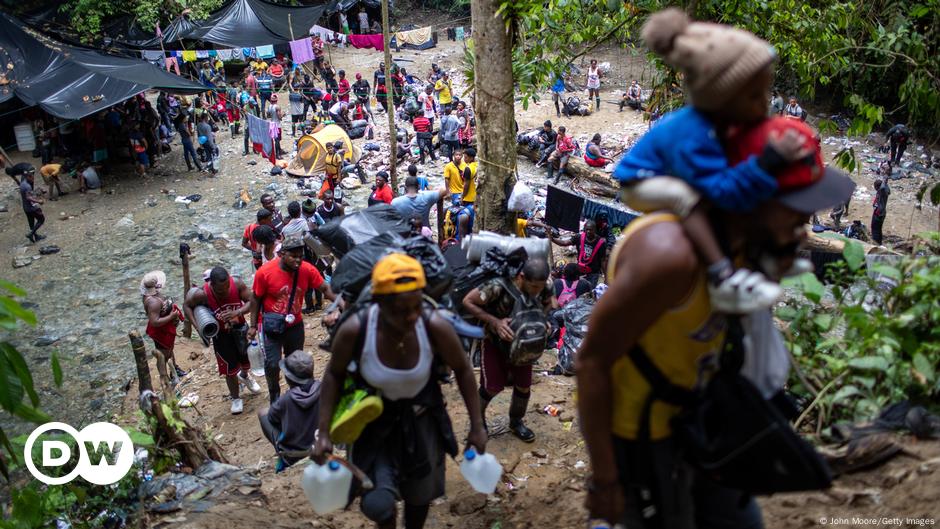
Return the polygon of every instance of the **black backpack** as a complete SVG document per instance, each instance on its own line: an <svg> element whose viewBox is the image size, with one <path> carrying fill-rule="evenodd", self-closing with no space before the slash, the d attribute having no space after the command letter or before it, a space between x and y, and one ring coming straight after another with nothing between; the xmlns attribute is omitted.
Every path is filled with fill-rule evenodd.
<svg viewBox="0 0 940 529"><path fill-rule="evenodd" d="M674 434L684 448L688 461L720 485L754 494L761 494L822 489L831 486L832 477L828 465L811 444L798 435L791 426L789 419L795 416L796 409L782 391L768 401L753 384L739 373L744 360L743 329L738 318L729 316L727 337L721 353L719 369L701 390L690 390L672 384L653 363L643 349L637 345L628 355L652 388L641 414L638 439L640 443L648 445L650 440L649 420L652 403L657 400L681 406L683 411L672 423Z"/></svg>
<svg viewBox="0 0 940 529"><path fill-rule="evenodd" d="M547 318L538 300L533 300L524 295L511 281L504 279L502 281L505 289L514 300L510 326L515 336L509 347L509 358L512 365L521 366L534 364L541 356L546 348L550 332Z"/></svg>

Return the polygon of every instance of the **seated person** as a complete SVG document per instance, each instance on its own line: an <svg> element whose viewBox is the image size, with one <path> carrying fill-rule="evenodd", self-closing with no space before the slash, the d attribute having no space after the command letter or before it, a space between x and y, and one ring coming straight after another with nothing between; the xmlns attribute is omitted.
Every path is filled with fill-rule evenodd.
<svg viewBox="0 0 940 529"><path fill-rule="evenodd" d="M277 401L268 408L259 409L258 416L263 434L278 452L287 450L300 451L310 449L314 443L319 410L320 382L314 379L314 361L312 355L302 350L297 350L281 360L279 364L289 387L288 392L280 396ZM277 473L300 460L299 459L280 456L275 469Z"/></svg>
<svg viewBox="0 0 940 529"><path fill-rule="evenodd" d="M80 193L84 193L89 190L96 190L101 188L101 180L94 166L84 161L78 168L79 189Z"/></svg>

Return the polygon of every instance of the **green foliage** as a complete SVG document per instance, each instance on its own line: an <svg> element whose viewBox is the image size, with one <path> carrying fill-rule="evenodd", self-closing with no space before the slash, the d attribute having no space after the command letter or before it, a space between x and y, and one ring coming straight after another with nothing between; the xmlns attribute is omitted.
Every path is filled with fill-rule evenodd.
<svg viewBox="0 0 940 529"><path fill-rule="evenodd" d="M0 529L40 529L49 527L53 520L63 520L76 529L98 529L107 526L107 518L112 514L125 515L138 499L137 492L140 480L136 472L132 472L112 486L96 486L77 481L65 485L51 486L40 485L34 482L24 487L12 489L10 511L5 519L0 519Z"/></svg>
<svg viewBox="0 0 940 529"><path fill-rule="evenodd" d="M940 308L935 301L940 298L940 257L902 257L865 267L865 257L861 245L854 241L847 241L843 254L846 260L829 266L828 276L835 281L828 290L810 274L788 281L788 285L796 287L804 295L799 299L791 299L777 310L776 316L787 324L785 332L798 369L791 383L792 390L810 400L817 399L818 413L830 423L835 420L868 420L887 404L905 399L935 404L940 396Z"/></svg>
<svg viewBox="0 0 940 529"><path fill-rule="evenodd" d="M137 23L144 31L153 32L158 21L163 29L186 9L191 10L189 16L194 20L202 20L223 4L224 0L132 0L124 2L112 2L108 0L69 0L60 7L61 11L69 13L72 27L84 41L90 41L100 34L102 25L110 18L125 15L133 16Z"/></svg>
<svg viewBox="0 0 940 529"><path fill-rule="evenodd" d="M32 312L26 309L14 298L6 295L0 295L0 333L0 372L0 408L16 418L33 423L44 423L51 419L38 408L39 399L30 370L21 353L7 340L11 334L17 331L22 323L34 326L37 319ZM0 427L0 452L6 452L0 455L0 474L9 479L9 463L14 465L18 463L20 451L14 449L6 433ZM25 292L9 282L0 280L0 287L14 296L24 296ZM57 355L53 354L52 368L56 385L61 384L62 375Z"/></svg>

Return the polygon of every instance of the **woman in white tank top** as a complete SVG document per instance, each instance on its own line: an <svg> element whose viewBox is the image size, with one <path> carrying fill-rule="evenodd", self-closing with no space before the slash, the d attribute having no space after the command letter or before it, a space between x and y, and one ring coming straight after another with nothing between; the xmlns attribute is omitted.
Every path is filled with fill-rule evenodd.
<svg viewBox="0 0 940 529"><path fill-rule="evenodd" d="M382 527L394 527L397 519L396 501L405 500L405 518L407 527L422 527L431 502L444 494L445 452L455 456L457 446L439 387L432 371L435 355L452 369L472 422L467 443L483 453L487 442L473 370L451 324L433 312L425 313L422 289L427 283L419 261L403 254L391 254L378 262L372 271L372 291L375 302L343 323L332 340L332 355L322 381L319 415L319 431L313 458L322 462L333 449L329 432L341 389L348 375L377 390L383 401L383 413L367 425L349 451L351 461L369 475L376 486L363 494L360 505L364 515Z"/></svg>
<svg viewBox="0 0 940 529"><path fill-rule="evenodd" d="M596 113L599 109L600 101L599 95L600 81L601 74L596 60L591 60L587 75L587 79L588 97L589 101L593 98L595 102L595 106L594 110Z"/></svg>

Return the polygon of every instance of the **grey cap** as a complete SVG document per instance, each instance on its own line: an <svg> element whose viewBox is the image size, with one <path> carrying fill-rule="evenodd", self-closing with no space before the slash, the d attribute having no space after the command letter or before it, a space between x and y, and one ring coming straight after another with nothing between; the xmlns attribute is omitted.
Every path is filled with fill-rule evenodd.
<svg viewBox="0 0 940 529"><path fill-rule="evenodd" d="M305 385L313 380L314 363L313 356L305 351L299 350L292 353L279 361L279 367L284 374L285 378L297 385Z"/></svg>
<svg viewBox="0 0 940 529"><path fill-rule="evenodd" d="M281 244L280 251L287 251L299 248L303 248L305 246L303 241L300 237L296 236L291 236L286 238Z"/></svg>

